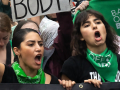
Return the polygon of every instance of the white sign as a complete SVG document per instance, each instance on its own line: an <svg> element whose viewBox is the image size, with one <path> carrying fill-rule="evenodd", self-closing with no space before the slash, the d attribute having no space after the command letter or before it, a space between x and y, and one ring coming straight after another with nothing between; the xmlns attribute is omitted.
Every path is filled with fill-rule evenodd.
<svg viewBox="0 0 120 90"><path fill-rule="evenodd" d="M15 21L16 21L24 19L33 17L34 16L47 15L45 14L55 13L59 12L70 11L70 7L69 0L11 0L12 18L14 22Z"/></svg>

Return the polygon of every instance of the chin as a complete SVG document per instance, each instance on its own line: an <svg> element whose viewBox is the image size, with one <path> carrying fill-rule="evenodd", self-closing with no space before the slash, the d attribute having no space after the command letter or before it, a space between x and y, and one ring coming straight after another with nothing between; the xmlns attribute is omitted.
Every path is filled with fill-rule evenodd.
<svg viewBox="0 0 120 90"><path fill-rule="evenodd" d="M98 46L104 46L105 44L105 42L100 42L95 44Z"/></svg>
<svg viewBox="0 0 120 90"><path fill-rule="evenodd" d="M36 70L39 70L41 68L41 64L40 66L36 66L32 67Z"/></svg>

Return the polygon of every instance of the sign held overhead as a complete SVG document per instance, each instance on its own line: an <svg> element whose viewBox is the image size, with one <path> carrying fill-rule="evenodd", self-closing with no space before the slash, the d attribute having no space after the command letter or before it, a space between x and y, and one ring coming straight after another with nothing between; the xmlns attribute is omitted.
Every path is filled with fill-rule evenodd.
<svg viewBox="0 0 120 90"><path fill-rule="evenodd" d="M24 19L29 18L36 16L44 15L52 13L62 12L66 11L70 11L70 9L69 0L11 0L12 15L13 21L16 21Z"/></svg>

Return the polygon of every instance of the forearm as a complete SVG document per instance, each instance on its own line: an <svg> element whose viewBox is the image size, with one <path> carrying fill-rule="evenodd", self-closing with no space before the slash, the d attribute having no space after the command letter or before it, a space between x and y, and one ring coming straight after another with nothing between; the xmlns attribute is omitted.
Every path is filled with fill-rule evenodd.
<svg viewBox="0 0 120 90"><path fill-rule="evenodd" d="M62 35L61 39L63 36L64 40L65 43L70 43L71 37L71 32L73 28L72 17L71 16L71 12L61 12L63 13L58 13L57 16L58 21L60 26L59 31ZM58 32L58 36L61 36L59 34Z"/></svg>

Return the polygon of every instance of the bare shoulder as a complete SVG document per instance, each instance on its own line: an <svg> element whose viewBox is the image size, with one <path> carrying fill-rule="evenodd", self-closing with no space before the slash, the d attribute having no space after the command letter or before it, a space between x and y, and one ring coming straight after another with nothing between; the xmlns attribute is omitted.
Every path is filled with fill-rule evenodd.
<svg viewBox="0 0 120 90"><path fill-rule="evenodd" d="M50 75L46 73L45 72L45 76L46 80L45 78L45 84L50 84L51 80L51 75Z"/></svg>
<svg viewBox="0 0 120 90"><path fill-rule="evenodd" d="M0 84L2 80L2 79L5 69L5 65L1 63L0 64Z"/></svg>

